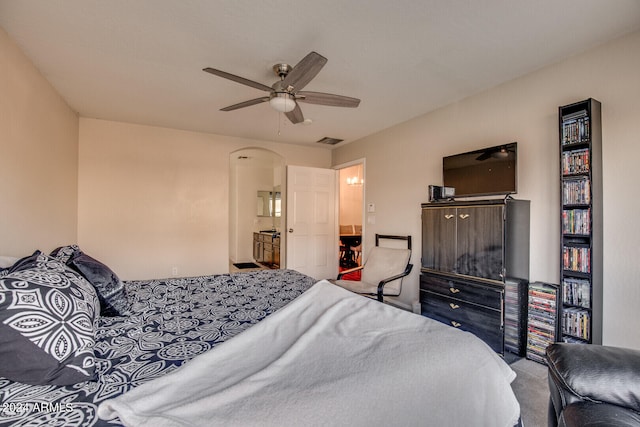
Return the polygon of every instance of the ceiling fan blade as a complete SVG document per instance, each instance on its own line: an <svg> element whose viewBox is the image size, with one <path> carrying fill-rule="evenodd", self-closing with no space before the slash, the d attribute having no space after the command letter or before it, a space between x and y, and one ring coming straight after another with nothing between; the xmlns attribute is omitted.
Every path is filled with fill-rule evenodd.
<svg viewBox="0 0 640 427"><path fill-rule="evenodd" d="M491 156L491 152L489 151L485 151L485 152L478 156L475 160L478 161L483 161L489 159Z"/></svg>
<svg viewBox="0 0 640 427"><path fill-rule="evenodd" d="M235 75L219 70L207 67L203 69L203 71L240 83L264 91L271 92L272 88L257 82Z"/></svg>
<svg viewBox="0 0 640 427"><path fill-rule="evenodd" d="M226 107L221 109L220 111L230 111L250 106L269 101L270 97L267 96L246 101Z"/></svg>
<svg viewBox="0 0 640 427"><path fill-rule="evenodd" d="M345 96L326 93L304 91L295 93L297 101L321 105L354 108L359 107L360 99Z"/></svg>
<svg viewBox="0 0 640 427"><path fill-rule="evenodd" d="M317 53L312 51L297 64L292 69L283 80L283 88L293 87L288 91L296 91L301 89L309 83L318 73L327 62L328 59Z"/></svg>
<svg viewBox="0 0 640 427"><path fill-rule="evenodd" d="M296 102L296 107L291 111L290 112L286 112L285 114L290 121L294 124L300 123L304 121L304 117L302 111L297 103Z"/></svg>

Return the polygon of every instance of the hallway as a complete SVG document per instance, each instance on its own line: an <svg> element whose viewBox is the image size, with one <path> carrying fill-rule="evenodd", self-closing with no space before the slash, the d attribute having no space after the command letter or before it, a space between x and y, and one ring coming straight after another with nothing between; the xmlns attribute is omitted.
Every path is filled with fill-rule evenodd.
<svg viewBox="0 0 640 427"><path fill-rule="evenodd" d="M339 258L339 272L362 265L363 218L364 169L363 163L358 163L339 170ZM360 271L345 276L350 280L360 280Z"/></svg>

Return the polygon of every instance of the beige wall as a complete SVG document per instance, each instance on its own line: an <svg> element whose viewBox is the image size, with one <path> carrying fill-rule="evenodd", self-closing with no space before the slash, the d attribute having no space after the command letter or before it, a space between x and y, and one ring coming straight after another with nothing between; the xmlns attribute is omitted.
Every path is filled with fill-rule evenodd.
<svg viewBox="0 0 640 427"><path fill-rule="evenodd" d="M420 203L427 201L427 185L442 183L441 162L443 156L518 140L519 198L531 200L531 239L530 276L532 281L559 282L559 160L557 111L559 106L592 97L602 102L604 191L604 344L640 348L640 317L637 312L640 305L640 264L637 259L640 223L635 216L640 206L636 184L640 182L638 122L640 118L640 33L636 33L428 114L333 150L333 165L366 156L366 203L376 203L375 224L368 224L366 244L372 246L374 233L412 234L417 242L412 258L415 265L420 266ZM401 302L410 304L418 299L419 268L415 268L402 291Z"/></svg>
<svg viewBox="0 0 640 427"><path fill-rule="evenodd" d="M4 31L0 28L0 160L0 197L2 209L0 216L0 255L20 257L31 253L37 249L49 251L61 242L75 241L77 222L77 171L78 117L24 55Z"/></svg>
<svg viewBox="0 0 640 427"><path fill-rule="evenodd" d="M330 167L331 155L328 149L275 143L92 119L82 118L80 122L79 145L78 242L86 252L107 263L124 279L146 279L172 276L176 267L178 276L186 276L227 272L229 257L229 197L230 153L245 147L262 147L283 156L286 164L325 167Z"/></svg>

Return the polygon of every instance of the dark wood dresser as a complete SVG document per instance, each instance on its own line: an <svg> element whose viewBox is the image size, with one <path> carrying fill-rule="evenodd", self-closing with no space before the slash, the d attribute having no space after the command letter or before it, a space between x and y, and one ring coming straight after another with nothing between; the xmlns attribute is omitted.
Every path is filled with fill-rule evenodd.
<svg viewBox="0 0 640 427"><path fill-rule="evenodd" d="M420 288L421 311L423 315L460 329L474 333L498 353L504 354L505 350L524 356L526 336L526 288L529 277L529 201L506 198L502 199L426 203L422 204L422 250ZM505 295L505 284L509 284L508 289L516 290Z"/></svg>

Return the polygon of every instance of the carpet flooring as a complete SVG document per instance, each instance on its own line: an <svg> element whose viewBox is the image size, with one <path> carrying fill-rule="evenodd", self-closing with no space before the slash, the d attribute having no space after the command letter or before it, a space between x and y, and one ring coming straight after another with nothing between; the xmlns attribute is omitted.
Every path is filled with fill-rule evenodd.
<svg viewBox="0 0 640 427"><path fill-rule="evenodd" d="M543 427L547 426L547 418L549 398L549 392L547 380L547 367L545 365L523 358L518 360L510 365L517 375L516 379L512 382L512 388L520 404L521 410L521 415L524 427Z"/></svg>

